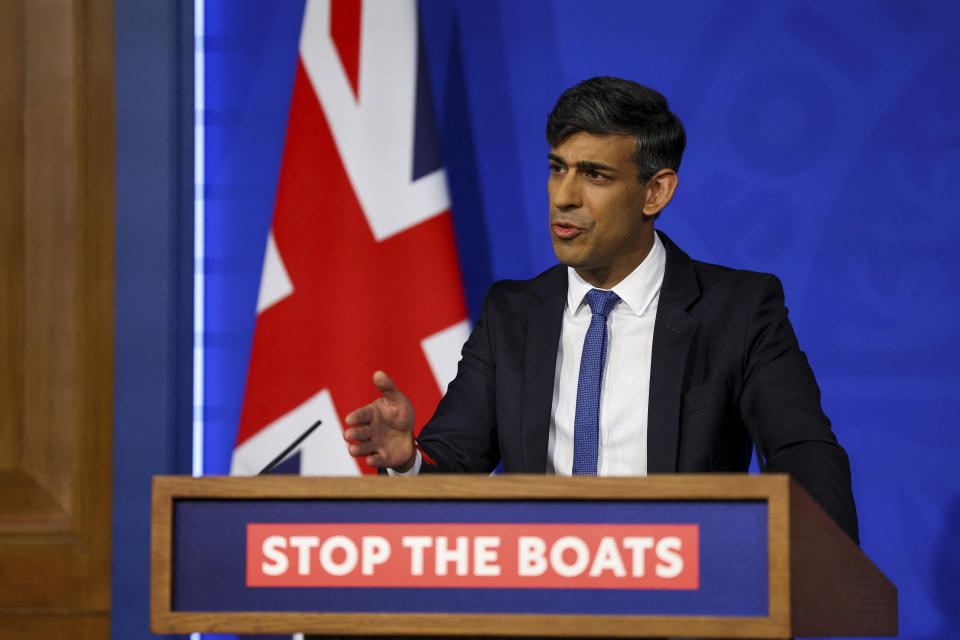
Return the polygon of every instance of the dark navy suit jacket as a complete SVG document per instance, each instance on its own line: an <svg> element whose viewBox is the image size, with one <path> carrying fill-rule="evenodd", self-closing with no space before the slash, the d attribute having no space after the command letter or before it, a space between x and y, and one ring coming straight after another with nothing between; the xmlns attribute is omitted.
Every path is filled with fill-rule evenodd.
<svg viewBox="0 0 960 640"><path fill-rule="evenodd" d="M764 471L790 473L854 540L858 540L857 519L851 488L849 462L821 408L819 388L788 319L781 283L772 275L727 268L694 261L661 233L667 261L654 328L648 411L648 473L746 472L755 445ZM567 291L567 268L559 264L529 281L498 281L487 292L479 319L463 348L457 375L417 442L432 463L425 463L421 471L490 472L502 460L505 473L545 473L555 368Z"/></svg>

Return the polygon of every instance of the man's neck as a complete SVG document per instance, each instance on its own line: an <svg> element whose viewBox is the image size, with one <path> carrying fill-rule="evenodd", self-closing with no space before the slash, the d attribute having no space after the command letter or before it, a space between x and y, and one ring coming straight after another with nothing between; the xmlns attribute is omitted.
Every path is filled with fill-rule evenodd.
<svg viewBox="0 0 960 640"><path fill-rule="evenodd" d="M648 256L654 244L654 236L656 232L651 229L651 234L645 234L644 242L635 250L623 256L622 260L611 266L598 269L576 268L577 274L595 288L610 290L634 271Z"/></svg>

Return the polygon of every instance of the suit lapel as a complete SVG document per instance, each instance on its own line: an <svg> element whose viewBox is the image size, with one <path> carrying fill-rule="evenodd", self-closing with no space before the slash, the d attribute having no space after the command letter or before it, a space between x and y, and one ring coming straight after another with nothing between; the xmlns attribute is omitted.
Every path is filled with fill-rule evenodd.
<svg viewBox="0 0 960 640"><path fill-rule="evenodd" d="M556 363L567 291L567 276L565 267L559 266L545 273L535 284L532 303L527 314L525 350L523 364L523 388L521 425L521 434L523 450L523 471L530 473L545 473Z"/></svg>
<svg viewBox="0 0 960 640"><path fill-rule="evenodd" d="M659 300L653 338L648 413L648 473L669 473L677 471L677 452L679 435L680 407L684 375L691 343L698 324L687 312L688 307L701 295L692 260L662 232L658 232L666 250L665 274Z"/></svg>

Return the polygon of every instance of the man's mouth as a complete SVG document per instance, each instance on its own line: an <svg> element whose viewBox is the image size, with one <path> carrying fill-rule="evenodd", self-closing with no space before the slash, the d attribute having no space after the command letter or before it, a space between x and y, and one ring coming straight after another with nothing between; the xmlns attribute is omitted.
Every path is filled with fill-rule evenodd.
<svg viewBox="0 0 960 640"><path fill-rule="evenodd" d="M584 232L583 228L564 222L553 222L551 225L554 235L559 238L565 240L569 240L574 238Z"/></svg>

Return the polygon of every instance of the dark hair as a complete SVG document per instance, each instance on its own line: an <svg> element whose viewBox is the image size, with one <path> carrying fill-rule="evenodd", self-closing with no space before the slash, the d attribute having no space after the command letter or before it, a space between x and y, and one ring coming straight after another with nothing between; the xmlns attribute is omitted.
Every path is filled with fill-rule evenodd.
<svg viewBox="0 0 960 640"><path fill-rule="evenodd" d="M631 135L635 137L635 150L631 158L637 166L639 181L644 183L664 167L678 171L686 142L685 131L681 122L668 108L667 100L659 92L632 81L613 77L603 76L588 79L565 91L558 100L547 121L546 137L549 144L554 148L575 133L584 132L596 135Z"/></svg>

